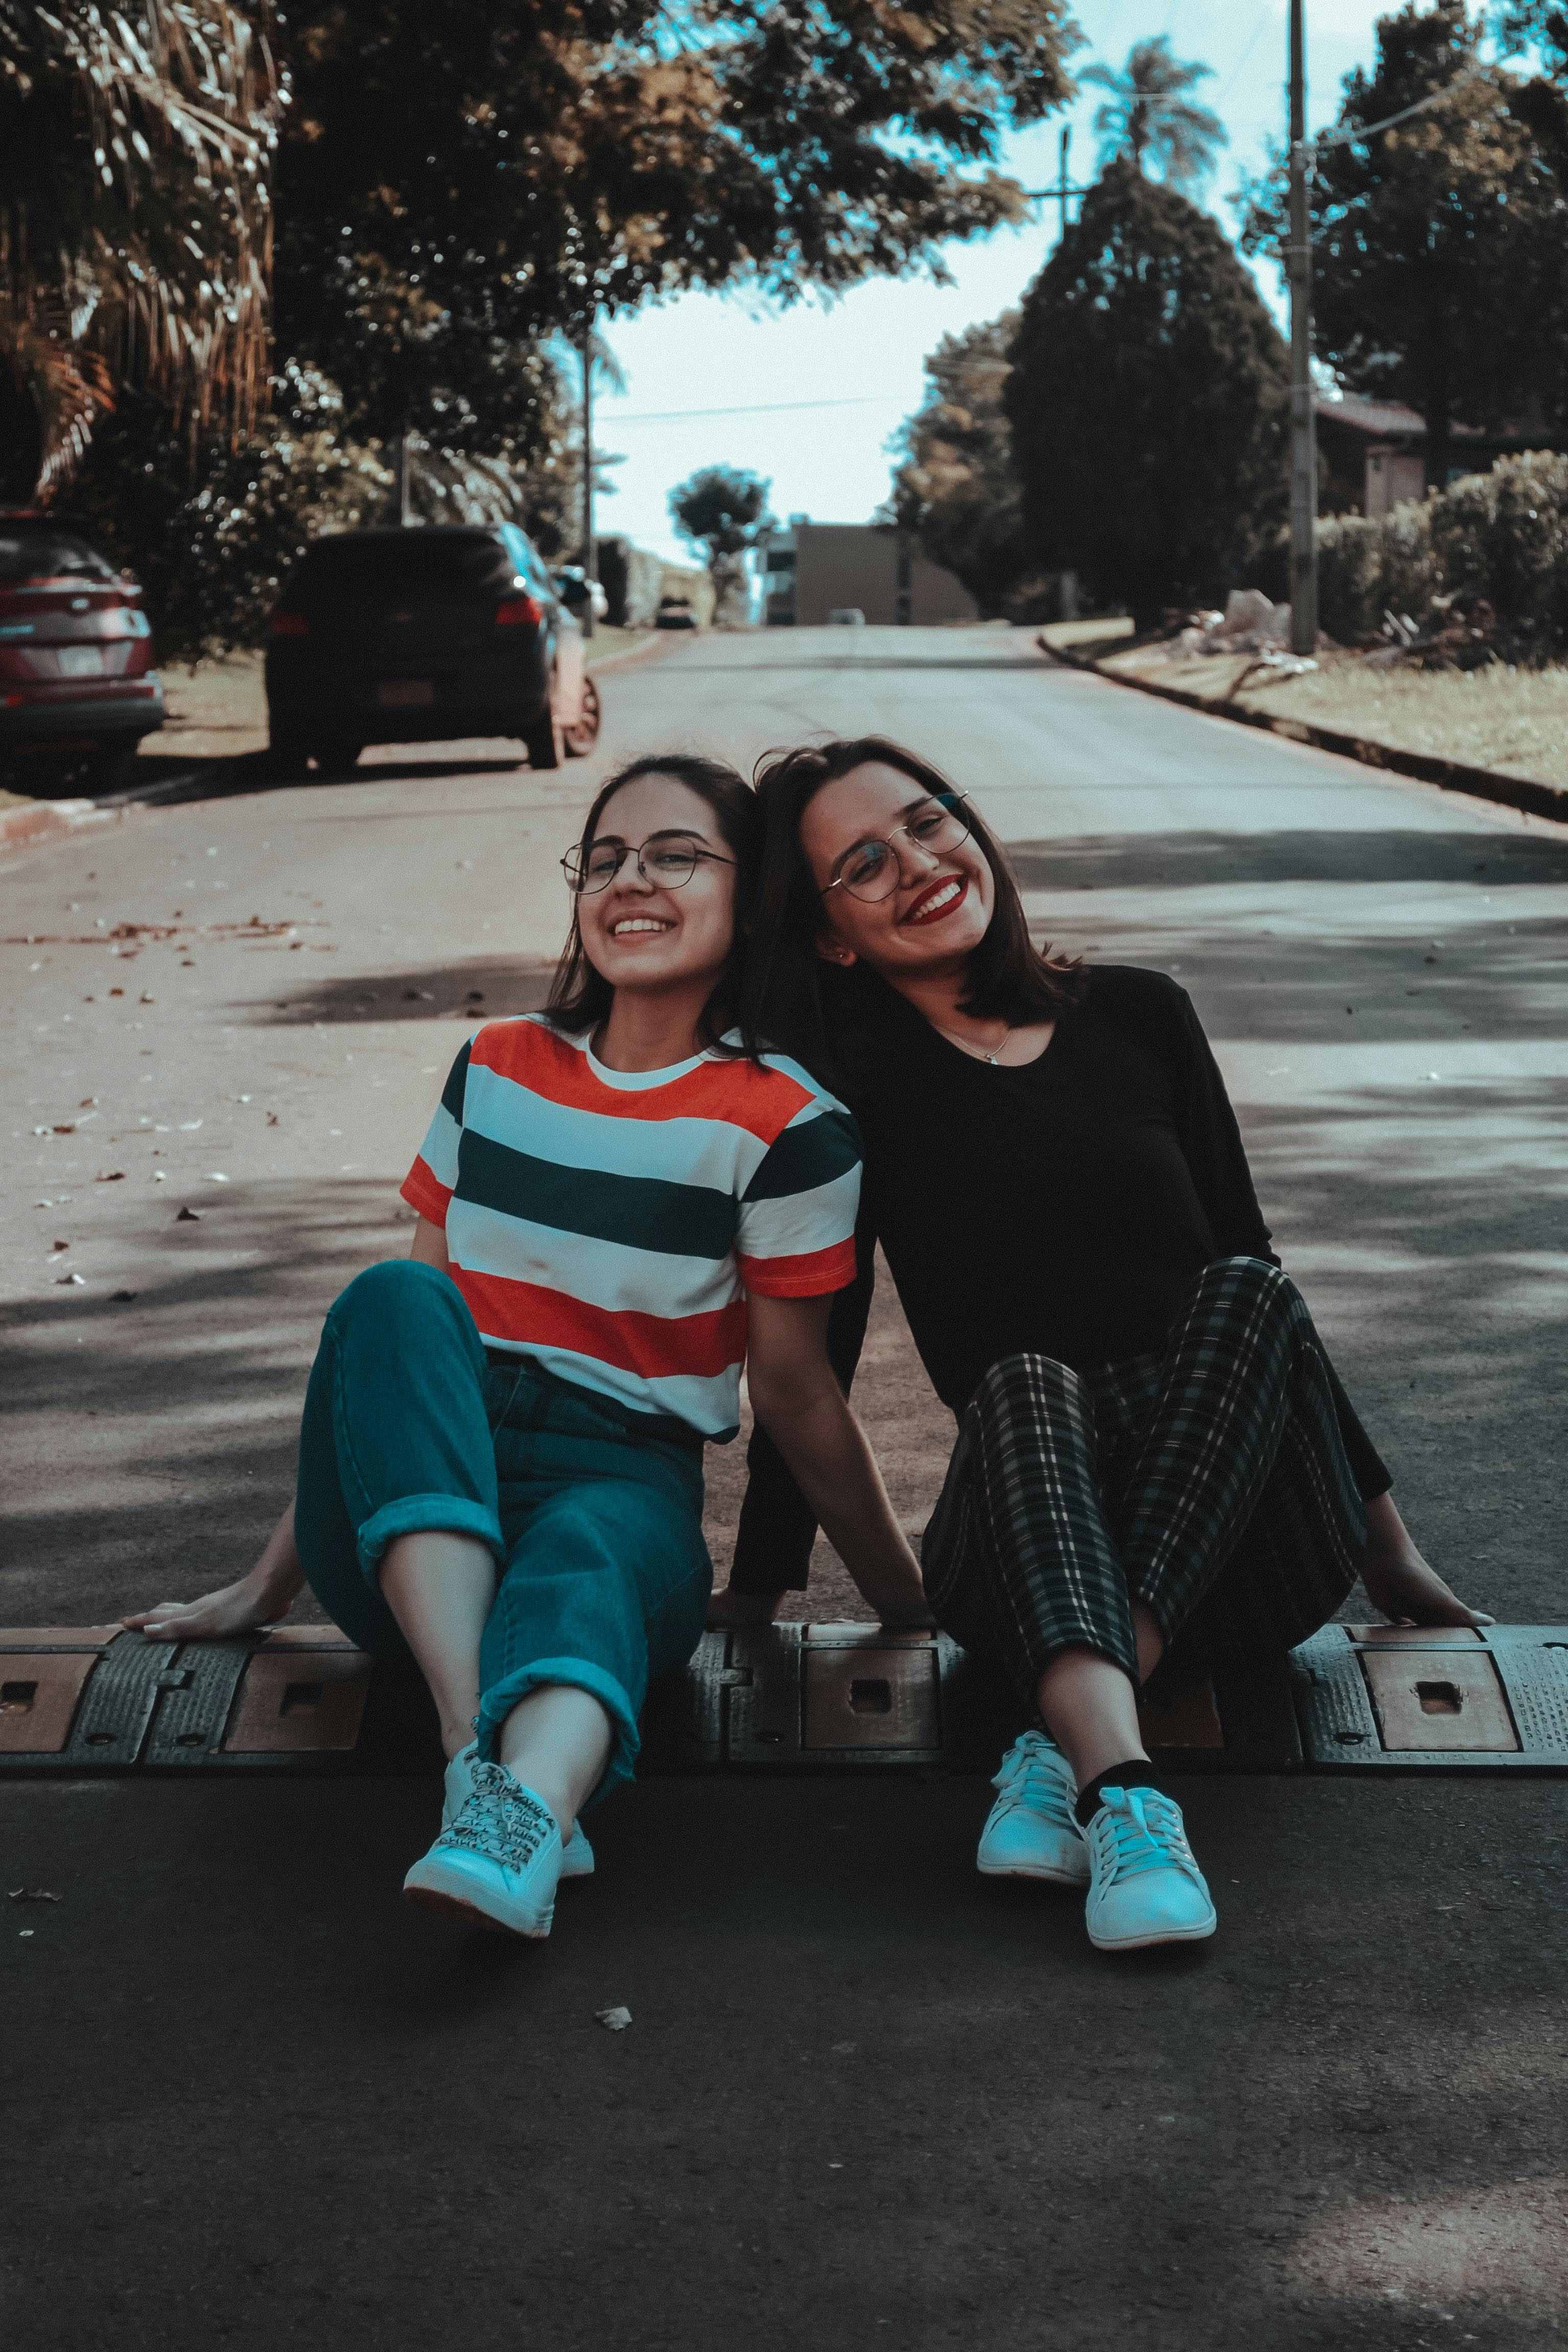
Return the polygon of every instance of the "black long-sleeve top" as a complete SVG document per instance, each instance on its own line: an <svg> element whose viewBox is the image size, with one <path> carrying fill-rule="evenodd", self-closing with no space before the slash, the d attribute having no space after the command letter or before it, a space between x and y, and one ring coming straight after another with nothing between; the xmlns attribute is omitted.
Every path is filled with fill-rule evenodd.
<svg viewBox="0 0 1568 2352"><path fill-rule="evenodd" d="M828 1352L847 1391L863 1345L879 1241L921 1358L939 1396L960 1416L984 1370L1005 1355L1034 1350L1083 1370L1159 1349L1195 1276L1214 1259L1244 1255L1277 1265L1224 1081L1187 992L1163 974L1132 967L1095 966L1039 1059L1017 1068L984 1064L960 1051L889 989L876 990L874 1050L852 1101L867 1145L855 1284L835 1300ZM773 1444L760 1428L754 1434L731 1581L754 1591L804 1587L816 1522ZM1363 1499L1386 1492L1392 1480L1335 1377L1340 1429Z"/></svg>

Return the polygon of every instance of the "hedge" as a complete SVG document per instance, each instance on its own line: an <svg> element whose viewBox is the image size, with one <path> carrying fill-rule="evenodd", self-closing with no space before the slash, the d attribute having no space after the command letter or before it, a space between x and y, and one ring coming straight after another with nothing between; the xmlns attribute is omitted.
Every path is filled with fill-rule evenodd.
<svg viewBox="0 0 1568 2352"><path fill-rule="evenodd" d="M1423 502L1405 502L1377 520L1358 517L1327 518L1318 525L1320 621L1326 633L1343 643L1356 644L1378 634L1387 609L1419 618L1434 595L1458 593L1487 598L1497 614L1497 649L1513 662L1539 664L1568 657L1568 454L1540 450L1499 459L1489 474L1466 477Z"/></svg>

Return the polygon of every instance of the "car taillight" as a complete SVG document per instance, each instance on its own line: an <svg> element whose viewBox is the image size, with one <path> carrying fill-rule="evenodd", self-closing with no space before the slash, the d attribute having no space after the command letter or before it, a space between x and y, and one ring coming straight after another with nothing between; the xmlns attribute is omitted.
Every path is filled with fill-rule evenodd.
<svg viewBox="0 0 1568 2352"><path fill-rule="evenodd" d="M543 606L531 594L522 594L504 600L496 609L495 623L497 626L538 625L544 618Z"/></svg>
<svg viewBox="0 0 1568 2352"><path fill-rule="evenodd" d="M285 609L278 609L272 614L268 625L268 634L275 637L293 636L298 637L310 634L310 624L303 614Z"/></svg>

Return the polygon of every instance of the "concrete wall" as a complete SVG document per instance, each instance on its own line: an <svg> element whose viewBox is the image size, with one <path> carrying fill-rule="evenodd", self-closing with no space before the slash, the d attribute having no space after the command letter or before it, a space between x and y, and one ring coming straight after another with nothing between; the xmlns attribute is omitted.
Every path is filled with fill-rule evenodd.
<svg viewBox="0 0 1568 2352"><path fill-rule="evenodd" d="M859 609L869 625L936 624L976 619L978 608L956 577L920 556L910 541L895 530L866 525L795 523L790 532L795 554L792 618L800 626L826 624L834 610ZM770 618L784 621L787 612L779 580L769 598Z"/></svg>

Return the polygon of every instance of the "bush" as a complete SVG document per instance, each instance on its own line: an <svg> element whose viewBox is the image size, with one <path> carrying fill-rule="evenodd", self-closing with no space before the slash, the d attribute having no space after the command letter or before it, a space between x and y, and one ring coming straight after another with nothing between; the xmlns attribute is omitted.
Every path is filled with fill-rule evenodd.
<svg viewBox="0 0 1568 2352"><path fill-rule="evenodd" d="M1386 610L1420 615L1439 583L1432 546L1431 506L1409 501L1376 521L1354 516L1326 520L1318 523L1319 614L1321 628L1342 643L1353 644L1379 634Z"/></svg>
<svg viewBox="0 0 1568 2352"><path fill-rule="evenodd" d="M1318 525L1320 620L1330 635L1352 644L1377 635L1386 609L1419 617L1434 594L1484 596L1497 614L1495 646L1510 661L1538 665L1568 656L1568 455L1542 450L1499 459L1489 474L1465 477L1426 503L1405 502L1377 521L1353 516L1326 520Z"/></svg>

